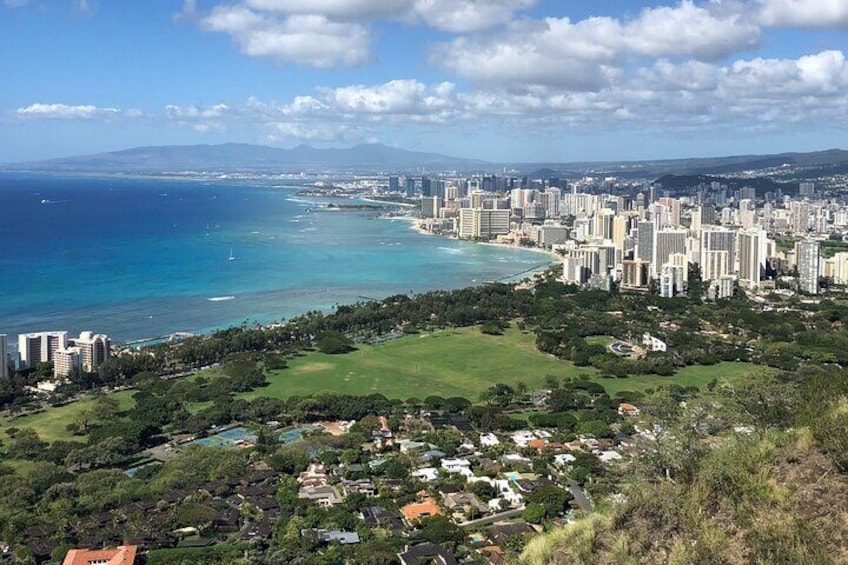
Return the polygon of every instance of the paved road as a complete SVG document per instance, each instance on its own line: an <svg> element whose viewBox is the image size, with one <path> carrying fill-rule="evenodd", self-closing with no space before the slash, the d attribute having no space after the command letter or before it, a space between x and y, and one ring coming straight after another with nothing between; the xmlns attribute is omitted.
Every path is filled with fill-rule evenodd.
<svg viewBox="0 0 848 565"><path fill-rule="evenodd" d="M459 524L459 527L465 529L471 529L480 526L494 523L503 520L520 516L526 508L522 505L520 507L489 516L466 522Z"/></svg>
<svg viewBox="0 0 848 565"><path fill-rule="evenodd" d="M568 479L569 485L569 489L572 494L577 505L583 510L590 513L594 511L590 500L586 496L581 487L572 479Z"/></svg>

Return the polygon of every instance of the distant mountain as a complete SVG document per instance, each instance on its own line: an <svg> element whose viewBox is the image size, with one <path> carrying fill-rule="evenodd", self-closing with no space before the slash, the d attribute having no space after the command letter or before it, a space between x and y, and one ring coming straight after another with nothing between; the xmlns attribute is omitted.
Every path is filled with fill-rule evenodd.
<svg viewBox="0 0 848 565"><path fill-rule="evenodd" d="M543 170L546 176L559 176L566 178L590 174L598 176L605 175L623 178L643 178L648 179L670 174L679 175L719 175L771 169L772 176L797 179L842 173L848 170L848 151L837 149L803 153L786 153L767 155L746 155L709 158L695 158L664 160L589 162L578 162L557 164L547 163L529 163L513 165L519 171L538 171L540 166L545 166Z"/></svg>
<svg viewBox="0 0 848 565"><path fill-rule="evenodd" d="M33 170L72 172L166 172L189 171L265 171L298 172L306 170L389 171L404 171L422 168L433 170L474 170L489 166L487 162L453 157L441 154L410 151L379 144L363 144L348 148L335 148L321 149L303 145L290 149L283 149L257 145L229 143L218 145L187 145L139 147L120 151L16 164L6 168Z"/></svg>
<svg viewBox="0 0 848 565"><path fill-rule="evenodd" d="M797 182L777 182L769 178L756 176L752 177L738 178L708 175L669 175L658 178L655 182L674 195L694 194L695 188L700 185L715 182L726 185L730 190L737 190L747 186L755 189L757 195L762 196L766 193L780 191L785 194L798 193L799 186Z"/></svg>

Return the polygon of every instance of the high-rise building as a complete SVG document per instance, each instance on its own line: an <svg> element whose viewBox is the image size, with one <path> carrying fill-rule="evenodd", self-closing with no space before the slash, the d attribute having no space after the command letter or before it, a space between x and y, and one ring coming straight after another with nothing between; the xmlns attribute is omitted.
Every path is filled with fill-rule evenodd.
<svg viewBox="0 0 848 565"><path fill-rule="evenodd" d="M799 289L803 292L810 294L818 294L819 261L820 249L818 241L808 240L798 242L796 246L796 255L799 283Z"/></svg>
<svg viewBox="0 0 848 565"><path fill-rule="evenodd" d="M442 205L441 197L435 196L426 197L426 196L421 199L421 213L424 218L435 218L439 216L439 211Z"/></svg>
<svg viewBox="0 0 848 565"><path fill-rule="evenodd" d="M763 229L754 229L739 231L739 282L752 289L758 289L765 273L766 261L768 254L768 245L767 234Z"/></svg>
<svg viewBox="0 0 848 565"><path fill-rule="evenodd" d="M666 207L668 211L667 220L667 224L673 227L677 227L681 225L682 206L680 199L664 197L659 199L659 203Z"/></svg>
<svg viewBox="0 0 848 565"><path fill-rule="evenodd" d="M486 239L495 236L509 233L510 229L510 210L486 210L478 208L464 208L459 211L459 238Z"/></svg>
<svg viewBox="0 0 848 565"><path fill-rule="evenodd" d="M405 182L405 196L409 198L413 197L415 194L415 179L411 177L406 177Z"/></svg>
<svg viewBox="0 0 848 565"><path fill-rule="evenodd" d="M745 199L753 201L756 199L756 189L753 187L746 187L741 188L739 192L739 196L740 200Z"/></svg>
<svg viewBox="0 0 848 565"><path fill-rule="evenodd" d="M625 288L642 288L647 287L649 278L649 263L636 258L635 260L626 260L622 261L622 274L621 285Z"/></svg>
<svg viewBox="0 0 848 565"><path fill-rule="evenodd" d="M8 347L7 334L0 334L0 379L5 379L9 377L9 366Z"/></svg>
<svg viewBox="0 0 848 565"><path fill-rule="evenodd" d="M839 252L834 255L833 259L834 266L833 279L835 284L842 285L848 285L848 252Z"/></svg>
<svg viewBox="0 0 848 565"><path fill-rule="evenodd" d="M79 347L67 347L58 349L54 353L54 377L61 378L69 376L74 368L81 368L81 363L82 355Z"/></svg>
<svg viewBox="0 0 848 565"><path fill-rule="evenodd" d="M655 231L653 222L649 221L639 221L637 227L637 238L636 259L639 259L647 263L651 263L654 259Z"/></svg>
<svg viewBox="0 0 848 565"><path fill-rule="evenodd" d="M400 192L399 177L395 176L391 176L389 179L389 191L393 193Z"/></svg>
<svg viewBox="0 0 848 565"><path fill-rule="evenodd" d="M701 225L716 225L716 212L715 208L712 204L708 204L700 207L701 217Z"/></svg>
<svg viewBox="0 0 848 565"><path fill-rule="evenodd" d="M24 364L28 367L33 368L41 362L49 362L54 361L55 352L59 349L66 348L68 344L67 331L60 331L58 332L44 332L23 334L19 335L19 352L22 364Z"/></svg>
<svg viewBox="0 0 848 565"><path fill-rule="evenodd" d="M654 256L652 260L653 269L652 274L657 275L664 264L668 263L672 254L686 254L686 242L688 235L688 230L684 229L676 229L670 228L660 230L655 233L656 241L654 248Z"/></svg>
<svg viewBox="0 0 848 565"><path fill-rule="evenodd" d="M427 197L434 196L432 189L432 182L427 176L421 176L421 190L422 196Z"/></svg>
<svg viewBox="0 0 848 565"><path fill-rule="evenodd" d="M718 280L721 276L735 273L737 232L726 229L716 228L706 228L701 230L701 249L700 260L702 281Z"/></svg>
<svg viewBox="0 0 848 565"><path fill-rule="evenodd" d="M813 197L815 194L815 183L811 182L803 182L799 184L799 193L800 197Z"/></svg>
<svg viewBox="0 0 848 565"><path fill-rule="evenodd" d="M93 334L93 332L87 331L81 333L79 337L72 340L74 347L79 350L80 358L80 365L83 370L89 372L96 371L99 366L109 358L111 351L111 344L108 336L101 334Z"/></svg>

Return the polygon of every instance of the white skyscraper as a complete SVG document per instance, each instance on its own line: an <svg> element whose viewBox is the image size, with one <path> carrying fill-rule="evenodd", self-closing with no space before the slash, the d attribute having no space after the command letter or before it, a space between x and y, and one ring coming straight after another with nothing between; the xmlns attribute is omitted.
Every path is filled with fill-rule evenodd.
<svg viewBox="0 0 848 565"><path fill-rule="evenodd" d="M660 273L663 265L668 262L672 254L686 254L686 242L688 235L688 230L684 229L676 229L670 228L657 231L655 234L654 257L652 259L653 268L652 272L655 276Z"/></svg>
<svg viewBox="0 0 848 565"><path fill-rule="evenodd" d="M768 250L768 241L766 232L761 229L752 229L739 231L739 282L751 289L758 289L765 271Z"/></svg>
<svg viewBox="0 0 848 565"><path fill-rule="evenodd" d="M735 273L737 232L725 229L710 228L701 230L701 255L700 260L702 281L718 281L721 276Z"/></svg>
<svg viewBox="0 0 848 565"><path fill-rule="evenodd" d="M803 292L810 294L818 294L819 262L819 242L810 240L800 241L796 246L796 251L797 265L799 280L799 289Z"/></svg>
<svg viewBox="0 0 848 565"><path fill-rule="evenodd" d="M47 332L31 333L19 335L19 352L22 363L31 368L42 362L50 362L54 360L54 355L57 350L66 348L68 344L67 331L60 331L58 332Z"/></svg>
<svg viewBox="0 0 848 565"><path fill-rule="evenodd" d="M89 372L96 371L99 366L109 358L111 350L111 344L108 336L101 334L93 334L93 332L87 331L81 333L79 337L72 340L75 347L79 350L80 358L80 365L83 370Z"/></svg>

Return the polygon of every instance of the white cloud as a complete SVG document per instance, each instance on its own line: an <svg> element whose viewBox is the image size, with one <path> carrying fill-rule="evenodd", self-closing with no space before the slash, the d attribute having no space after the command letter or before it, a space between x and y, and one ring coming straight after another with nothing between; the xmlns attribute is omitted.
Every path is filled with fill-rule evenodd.
<svg viewBox="0 0 848 565"><path fill-rule="evenodd" d="M537 0L416 0L413 13L430 26L441 30L456 33L463 33L484 30L510 21L515 13L533 6Z"/></svg>
<svg viewBox="0 0 848 565"><path fill-rule="evenodd" d="M769 26L803 27L818 28L839 27L848 28L848 3L844 0L759 0L760 6L760 18L763 24Z"/></svg>
<svg viewBox="0 0 848 565"><path fill-rule="evenodd" d="M622 123L639 128L690 131L700 128L754 128L788 126L801 123L813 127L848 124L848 62L841 51L826 51L793 59L740 59L724 65L694 61L676 62L661 60L634 73L619 76L606 87L595 91L575 91L555 85L534 85L519 91L496 86L466 91L449 82L428 85L417 80L401 79L373 85L353 85L336 88L319 88L312 94L298 96L281 103L252 98L241 104L199 107L168 107L168 116L177 123L195 128L198 123L238 123L240 128L255 128L276 141L293 138L318 141L361 140L386 130L433 126L466 128L480 125L551 133L562 127L610 129Z"/></svg>
<svg viewBox="0 0 848 565"><path fill-rule="evenodd" d="M361 24L334 22L321 15L294 15L283 17L254 11L242 5L217 7L200 19L201 26L208 31L224 32L230 35L245 53L252 56L271 58L281 63L297 63L325 68L337 65L354 66L361 64L371 57L370 36L367 29Z"/></svg>
<svg viewBox="0 0 848 565"><path fill-rule="evenodd" d="M26 107L18 108L14 113L18 118L41 119L89 120L95 119L119 116L126 113L118 108L100 107L89 105L76 105L35 103ZM128 116L140 116L140 111L136 110L131 110Z"/></svg>
<svg viewBox="0 0 848 565"><path fill-rule="evenodd" d="M595 90L608 85L620 74L619 69L632 59L688 56L697 60L710 61L756 46L760 37L760 28L739 13L716 9L713 4L697 5L690 0L684 0L673 7L645 8L635 18L623 20L607 17L591 17L574 23L568 18L547 18L541 21L519 21L509 24L506 34L486 39L461 37L438 47L434 59L445 67L464 77L483 83L512 83L562 86L577 90Z"/></svg>
<svg viewBox="0 0 848 565"><path fill-rule="evenodd" d="M322 15L331 19L356 20L369 20L400 17L408 13L414 6L416 0L246 0L247 5L257 10L278 12L289 14Z"/></svg>
<svg viewBox="0 0 848 565"><path fill-rule="evenodd" d="M296 63L325 68L339 65L357 66L371 59L372 30L370 24L377 21L388 20L412 23L422 22L436 29L456 33L475 32L509 22L516 13L535 4L536 0L243 0L235 3L215 5L207 14L198 12L195 0L184 0L183 11L175 18L193 20L207 31L228 33L245 54L271 58L281 63Z"/></svg>

